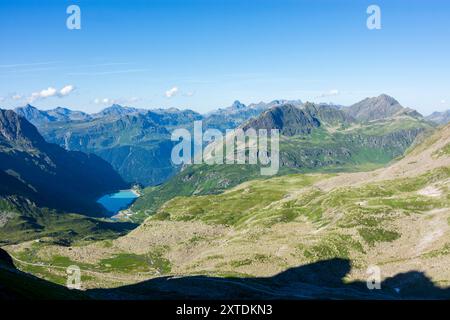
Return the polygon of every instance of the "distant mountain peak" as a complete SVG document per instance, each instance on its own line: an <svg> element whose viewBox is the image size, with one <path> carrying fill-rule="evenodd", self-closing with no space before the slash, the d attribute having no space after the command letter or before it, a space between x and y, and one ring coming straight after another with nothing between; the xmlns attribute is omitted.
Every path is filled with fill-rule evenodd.
<svg viewBox="0 0 450 320"><path fill-rule="evenodd" d="M242 103L238 100L235 100L232 105L231 107L233 108L240 109L246 108L246 105Z"/></svg>
<svg viewBox="0 0 450 320"><path fill-rule="evenodd" d="M390 104L391 105L399 104L399 102L394 98L386 94L382 94L375 98L381 101L383 101Z"/></svg>
<svg viewBox="0 0 450 320"><path fill-rule="evenodd" d="M98 113L93 115L95 117L109 116L110 117L120 117L129 114L133 113L137 113L140 111L137 109L132 107L128 107L117 104L112 104L112 105L102 110Z"/></svg>
<svg viewBox="0 0 450 320"><path fill-rule="evenodd" d="M113 104L109 107L107 108L110 109L125 109L127 108L119 104Z"/></svg>
<svg viewBox="0 0 450 320"><path fill-rule="evenodd" d="M28 103L28 104L25 105L21 107L17 107L16 110L22 110L26 112L36 112L41 111L38 108Z"/></svg>
<svg viewBox="0 0 450 320"><path fill-rule="evenodd" d="M113 104L110 106L105 108L100 112L102 113L116 111L127 110L127 107L122 106L118 104Z"/></svg>
<svg viewBox="0 0 450 320"><path fill-rule="evenodd" d="M35 107L29 104L26 104L25 106L14 109L15 112L19 115L25 118L30 122L34 124L45 123L50 122L55 120L54 117L53 117L44 111L42 111Z"/></svg>
<svg viewBox="0 0 450 320"><path fill-rule="evenodd" d="M61 111L65 111L63 112L69 111L70 113L71 110L65 107L61 107L59 106L54 109L54 110Z"/></svg>
<svg viewBox="0 0 450 320"><path fill-rule="evenodd" d="M376 97L366 98L361 101L343 109L347 113L354 118L360 121L369 121L383 119L395 116L402 115L409 115L415 117L421 117L421 115L416 111L412 109L403 107L396 99L386 94L382 94Z"/></svg>
<svg viewBox="0 0 450 320"><path fill-rule="evenodd" d="M447 111L438 112L434 112L430 115L426 117L427 120L437 124L441 125L445 124L450 123L450 110L445 110Z"/></svg>

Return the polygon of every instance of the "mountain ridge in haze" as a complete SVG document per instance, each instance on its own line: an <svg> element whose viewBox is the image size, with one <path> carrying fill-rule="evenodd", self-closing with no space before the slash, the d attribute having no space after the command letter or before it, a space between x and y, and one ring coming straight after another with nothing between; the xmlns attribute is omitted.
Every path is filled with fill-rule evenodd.
<svg viewBox="0 0 450 320"><path fill-rule="evenodd" d="M342 128L351 126L358 122L378 121L395 116L405 115L422 119L421 115L410 109L402 107L395 99L386 95L381 95L377 97L365 99L349 107L336 106L331 104L304 103L300 100L276 100L266 103L262 102L246 105L236 100L231 106L213 111L203 115L189 109L181 110L176 108L147 110L116 105L106 108L82 121L54 121L55 117L47 113L43 114L34 107L27 115L42 118L42 121L36 120L38 128L47 141L61 145L67 149L94 153L111 163L127 182L141 184L145 186L161 184L180 170L170 162L170 151L174 143L170 141L170 132L178 127L192 130L193 121L202 120L204 129L214 128L223 131L241 126L251 119L258 119L263 112L273 116L275 111L281 117L280 109L272 110L283 105L291 105L290 112L284 116L286 122L291 117L301 116L305 120L308 116L313 123L315 118L320 118L320 123L328 127ZM284 126L284 130L292 135L303 130L310 131L310 129L300 125ZM273 117L264 127L269 127L276 122Z"/></svg>
<svg viewBox="0 0 450 320"><path fill-rule="evenodd" d="M450 110L445 110L447 111L438 112L434 112L425 118L428 120L432 122L440 125L444 125L450 122Z"/></svg>

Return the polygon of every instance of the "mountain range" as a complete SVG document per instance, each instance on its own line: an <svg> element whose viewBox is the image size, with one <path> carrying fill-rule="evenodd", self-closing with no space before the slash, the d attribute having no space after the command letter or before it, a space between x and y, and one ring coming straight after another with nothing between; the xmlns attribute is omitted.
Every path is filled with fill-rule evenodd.
<svg viewBox="0 0 450 320"><path fill-rule="evenodd" d="M109 163L125 182L112 184L109 190L128 184L139 184L147 187L131 209L134 221L140 221L157 210L164 202L178 195L205 194L218 193L250 179L260 179L258 166L190 166L183 168L173 165L170 159L174 143L170 139L171 131L177 128L186 128L192 131L193 122L201 119L204 123L204 128L218 128L223 131L230 128L279 129L281 134L280 151L280 175L298 172L320 171L325 172L357 170L382 166L404 153L418 137L433 129L433 125L414 110L402 106L395 99L386 95L369 98L348 107L326 104L304 103L299 100L275 100L271 102L245 105L236 100L231 106L203 115L190 110L168 109L158 109L148 110L114 105L92 115L63 108L43 111L29 105L14 111L36 125L46 141L59 145L74 155L75 151L96 155ZM40 203L24 185L20 185L24 194L40 205L44 202L48 207L59 208L48 194ZM11 179L11 174L2 173L4 179ZM70 209L80 213L80 209L69 205ZM41 198L48 192L39 192ZM100 159L90 154L90 158ZM64 200L67 205L71 202Z"/></svg>
<svg viewBox="0 0 450 320"><path fill-rule="evenodd" d="M203 115L191 110L167 109L154 109L150 110L114 105L92 115L62 108L44 111L29 105L15 109L17 113L26 117L29 121L37 126L40 132L48 142L55 143L67 149L96 154L110 163L126 182L149 186L161 184L178 172L180 167L173 165L170 160L170 152L174 144L170 139L170 132L176 128L185 128L192 130L193 120L202 120L204 129L213 128L221 130L232 129L244 124L251 119L258 121L280 121L274 118L281 116L286 110L276 108L285 105L290 105L292 115L300 113L314 117L317 126L317 118L320 117L321 127L339 127L403 116L416 119L423 119L422 115L411 109L402 107L395 99L386 95L380 95L379 97L369 98L348 107L324 104L303 103L299 100L277 100L267 103L263 102L245 105L236 100L230 107L220 109ZM310 130L305 127L284 124L284 131L288 136L297 134L296 130ZM266 111L272 113L272 119L258 117ZM306 120L304 116L291 121ZM287 133L290 127L295 127L293 132ZM285 116L290 117L290 113Z"/></svg>

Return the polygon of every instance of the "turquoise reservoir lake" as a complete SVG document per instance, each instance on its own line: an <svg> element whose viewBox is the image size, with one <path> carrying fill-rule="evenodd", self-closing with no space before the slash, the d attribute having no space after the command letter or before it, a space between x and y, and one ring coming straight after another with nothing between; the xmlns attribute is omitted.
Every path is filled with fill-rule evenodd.
<svg viewBox="0 0 450 320"><path fill-rule="evenodd" d="M117 214L118 212L127 208L131 205L138 196L136 193L131 190L121 190L115 193L104 195L96 201L101 204L111 215L111 216Z"/></svg>

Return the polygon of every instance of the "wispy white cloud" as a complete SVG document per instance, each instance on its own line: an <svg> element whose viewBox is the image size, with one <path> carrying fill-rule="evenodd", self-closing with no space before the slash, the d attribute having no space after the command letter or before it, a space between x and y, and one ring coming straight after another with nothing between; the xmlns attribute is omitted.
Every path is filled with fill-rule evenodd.
<svg viewBox="0 0 450 320"><path fill-rule="evenodd" d="M133 63L129 62L108 62L110 63L105 63L87 64L76 66L79 67L100 67L109 66L126 65L130 65Z"/></svg>
<svg viewBox="0 0 450 320"><path fill-rule="evenodd" d="M445 104L446 102L445 98L444 100L443 98L441 101L441 104Z"/></svg>
<svg viewBox="0 0 450 320"><path fill-rule="evenodd" d="M130 100L130 102L137 102L141 100L139 97L132 97L128 100Z"/></svg>
<svg viewBox="0 0 450 320"><path fill-rule="evenodd" d="M62 96L66 96L68 95L75 90L75 87L72 85L68 85L64 86L59 92L59 95Z"/></svg>
<svg viewBox="0 0 450 320"><path fill-rule="evenodd" d="M57 94L57 89L53 88L54 87L50 87L46 89L45 89L38 93L39 96L43 98L46 98L54 96Z"/></svg>
<svg viewBox="0 0 450 320"><path fill-rule="evenodd" d="M139 70L143 71L144 69L113 70L111 71L106 70L102 71L93 71L92 68L105 68L110 67L127 65L131 65L133 63L125 62L97 63L98 64L64 65L53 65L58 63L58 61L53 62L29 64L22 64L0 65L0 69L4 69L1 77L22 76L25 74L31 73L44 72L52 70L60 70L58 71L68 70L68 75L95 75L110 74L119 73L136 72ZM84 72L80 71L83 68L87 68L88 70Z"/></svg>
<svg viewBox="0 0 450 320"><path fill-rule="evenodd" d="M12 95L11 99L12 97L12 99L18 101L16 100L21 100L22 99L22 95L18 94L13 94L15 95Z"/></svg>
<svg viewBox="0 0 450 320"><path fill-rule="evenodd" d="M130 104L135 103L141 100L139 97L133 97L129 98L95 98L93 102L96 104L101 105L121 104Z"/></svg>
<svg viewBox="0 0 450 320"><path fill-rule="evenodd" d="M135 73L148 71L151 69L128 69L124 70L117 70L107 71L103 71L95 72L97 71L91 72L75 72L69 73L66 75L73 76L96 76L105 75L118 74L131 73Z"/></svg>
<svg viewBox="0 0 450 320"><path fill-rule="evenodd" d="M337 89L332 89L327 92L323 93L318 96L318 98L322 98L327 97L336 96L340 94L340 91Z"/></svg>
<svg viewBox="0 0 450 320"><path fill-rule="evenodd" d="M95 100L94 98L94 103L97 104L113 104L117 103L117 100L116 99L106 98L96 98Z"/></svg>
<svg viewBox="0 0 450 320"><path fill-rule="evenodd" d="M44 62L28 63L12 64L8 64L0 65L0 68L14 68L25 67L34 66L45 65L49 65L59 63L62 61L50 61L48 62Z"/></svg>
<svg viewBox="0 0 450 320"><path fill-rule="evenodd" d="M29 103L40 99L43 99L51 97L60 97L60 98L64 97L68 95L76 89L73 85L67 85L62 88L63 89L57 90L57 89L53 87L49 87L40 91L36 92L33 92L29 98L28 99Z"/></svg>
<svg viewBox="0 0 450 320"><path fill-rule="evenodd" d="M165 92L165 96L168 98L171 98L178 94L179 90L177 86L173 87Z"/></svg>

